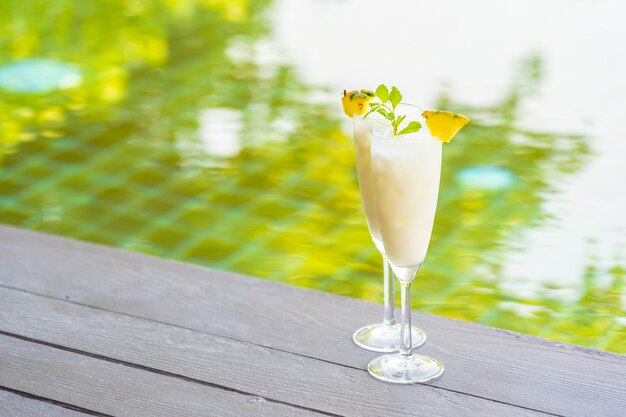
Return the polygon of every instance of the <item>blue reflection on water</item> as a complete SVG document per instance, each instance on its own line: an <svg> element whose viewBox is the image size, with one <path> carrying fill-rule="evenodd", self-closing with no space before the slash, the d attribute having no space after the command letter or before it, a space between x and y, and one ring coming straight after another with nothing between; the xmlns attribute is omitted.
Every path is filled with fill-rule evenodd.
<svg viewBox="0 0 626 417"><path fill-rule="evenodd" d="M485 190L498 190L510 187L515 184L516 180L514 174L508 169L496 166L488 165L475 165L459 171L456 178L458 183L464 187Z"/></svg>
<svg viewBox="0 0 626 417"><path fill-rule="evenodd" d="M70 88L78 86L81 82L82 78L82 71L77 67L71 64L60 61L45 59L24 59L26 60L15 61L0 67L0 88L16 93L43 93L56 90Z"/></svg>

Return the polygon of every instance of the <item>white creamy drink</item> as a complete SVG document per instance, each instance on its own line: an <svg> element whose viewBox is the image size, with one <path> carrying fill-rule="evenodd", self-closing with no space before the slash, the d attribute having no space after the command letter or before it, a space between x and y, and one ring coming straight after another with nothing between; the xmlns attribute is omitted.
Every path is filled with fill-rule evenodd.
<svg viewBox="0 0 626 417"><path fill-rule="evenodd" d="M431 234L436 210L441 168L442 142L429 134L426 128L417 133L394 136L389 128L377 128L372 131L371 144L371 172L376 199L378 225L384 244L386 254L394 266L413 269L421 264L426 256ZM399 279L403 279L402 274L395 273Z"/></svg>
<svg viewBox="0 0 626 417"><path fill-rule="evenodd" d="M378 215L375 200L374 185L372 181L371 168L370 133L372 128L383 123L382 120L363 119L361 116L354 116L354 126L355 157L360 190L364 209L370 233L375 244L380 253L384 253L378 221Z"/></svg>

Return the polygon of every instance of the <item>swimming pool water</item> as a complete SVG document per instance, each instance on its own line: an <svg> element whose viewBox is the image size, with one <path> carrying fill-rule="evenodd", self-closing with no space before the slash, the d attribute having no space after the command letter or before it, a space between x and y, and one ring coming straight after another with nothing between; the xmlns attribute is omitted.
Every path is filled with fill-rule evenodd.
<svg viewBox="0 0 626 417"><path fill-rule="evenodd" d="M271 34L270 2L175 2L155 1L95 1L91 2L37 1L34 10L15 0L1 3L0 15L0 222L256 276L261 278L376 301L382 298L380 260L367 231L359 195L350 132L338 106L339 91L306 82L295 66L261 59L255 49ZM472 122L445 151L439 204L430 249L414 291L414 309L622 353L626 351L625 287L626 270L620 257L608 268L599 268L591 257L583 275L574 277L576 285L565 285L559 280L535 283L533 292L518 290L503 268L508 255L529 249L517 246L521 235L550 220L543 203L555 198L553 184L574 174L590 160L589 137L573 132L526 127L520 122L527 92L539 87L541 58L529 57L511 77L510 85L493 104L477 106L455 100L453 92L440 95L438 106L470 115ZM15 82L16 66L24 76ZM40 73L41 79L26 79Z"/></svg>

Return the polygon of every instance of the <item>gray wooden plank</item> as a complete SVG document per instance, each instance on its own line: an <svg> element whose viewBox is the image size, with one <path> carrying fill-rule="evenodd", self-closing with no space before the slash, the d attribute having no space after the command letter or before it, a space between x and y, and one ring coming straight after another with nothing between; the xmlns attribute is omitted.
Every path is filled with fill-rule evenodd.
<svg viewBox="0 0 626 417"><path fill-rule="evenodd" d="M10 337L0 335L0 385L17 390L110 415L121 416L190 416L194 415L239 416L248 415L269 416L314 416L319 414L290 406L267 401L262 398L228 391L169 376L162 375Z"/></svg>
<svg viewBox="0 0 626 417"><path fill-rule="evenodd" d="M2 255L1 284L147 318L363 369L373 355L354 346L350 339L351 332L360 325L380 318L380 305L277 284L124 251L7 227L0 227L0 251ZM620 415L625 408L626 374L622 356L425 314L415 314L414 319L429 334L429 341L420 351L441 358L446 365L446 375L431 385L556 414L575 415Z"/></svg>
<svg viewBox="0 0 626 417"><path fill-rule="evenodd" d="M547 415L508 405L424 385L400 386L379 383L371 378L366 371L342 366L254 345L172 326L8 289L0 288L0 299L4 300L0 315L0 330L57 345L168 372L250 393L259 396L344 416L371 416L442 415L477 416L493 415L504 416L531 416Z"/></svg>
<svg viewBox="0 0 626 417"><path fill-rule="evenodd" d="M61 407L52 403L24 397L11 392L0 390L0 416L9 417L85 417L89 415L77 411Z"/></svg>

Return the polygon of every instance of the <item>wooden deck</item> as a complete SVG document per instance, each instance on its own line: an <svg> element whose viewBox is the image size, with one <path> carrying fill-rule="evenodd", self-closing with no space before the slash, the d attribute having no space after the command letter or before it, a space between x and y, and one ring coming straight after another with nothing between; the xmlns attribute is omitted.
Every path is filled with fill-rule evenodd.
<svg viewBox="0 0 626 417"><path fill-rule="evenodd" d="M430 340L419 350L443 360L447 370L442 379L425 385L397 386L376 381L367 374L366 365L377 354L359 349L351 342L351 331L366 323L380 319L381 305L297 288L124 251L13 228L0 225L0 416L71 416L94 415L133 416L410 416L626 416L626 357L600 351L415 312L414 321L427 331Z"/></svg>

